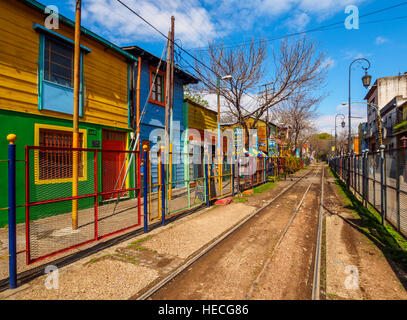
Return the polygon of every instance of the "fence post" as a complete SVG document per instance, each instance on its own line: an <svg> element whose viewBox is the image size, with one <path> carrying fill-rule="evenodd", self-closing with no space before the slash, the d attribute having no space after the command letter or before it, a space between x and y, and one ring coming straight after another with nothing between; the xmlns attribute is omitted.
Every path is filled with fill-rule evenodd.
<svg viewBox="0 0 407 320"><path fill-rule="evenodd" d="M206 165L205 163L206 181L206 202L208 208L210 206L209 191L209 182L210 178L209 167L209 158L207 152L205 152L205 157L204 157L206 161L205 160Z"/></svg>
<svg viewBox="0 0 407 320"><path fill-rule="evenodd" d="M369 151L367 148L365 151L365 186L365 204L366 208L368 206L369 192L369 184L368 167L368 157Z"/></svg>
<svg viewBox="0 0 407 320"><path fill-rule="evenodd" d="M232 196L233 198L235 194L235 190L234 192L235 189L234 187L235 181L235 160L233 157L232 160L233 158L232 163Z"/></svg>
<svg viewBox="0 0 407 320"><path fill-rule="evenodd" d="M267 165L266 158L263 158L263 183L267 182L266 181L266 171Z"/></svg>
<svg viewBox="0 0 407 320"><path fill-rule="evenodd" d="M357 188L356 183L356 162L357 158L356 157L356 153L354 153L353 158L353 172L354 176L353 181L353 187L355 195L356 195L357 191L356 193Z"/></svg>
<svg viewBox="0 0 407 320"><path fill-rule="evenodd" d="M397 224L397 230L400 232L400 207L400 167L401 163L400 158L401 149L397 149L396 168L397 166L396 172L397 176L396 183L396 206Z"/></svg>
<svg viewBox="0 0 407 320"><path fill-rule="evenodd" d="M166 194L165 175L166 177L165 170L165 165L163 160L163 156L165 151L165 147L163 146L161 146L161 151L160 164L159 164L161 167L161 190L162 202L161 200L162 208L162 226L165 226L166 206ZM188 183L189 185L189 180Z"/></svg>
<svg viewBox="0 0 407 320"><path fill-rule="evenodd" d="M144 233L147 233L148 231L148 210L147 208L148 198L147 194L148 190L148 185L147 181L148 172L147 149L148 148L145 144L143 147L143 153L144 165L143 163L144 169Z"/></svg>
<svg viewBox="0 0 407 320"><path fill-rule="evenodd" d="M241 157L237 156L237 191L239 197L240 195L240 191L241 193L240 186L240 158Z"/></svg>
<svg viewBox="0 0 407 320"><path fill-rule="evenodd" d="M6 139L9 141L8 152L8 213L9 241L9 286L11 290L17 288L17 270L16 247L16 145L14 144L17 139L17 136L13 134L9 134Z"/></svg>
<svg viewBox="0 0 407 320"><path fill-rule="evenodd" d="M382 220L382 224L385 225L386 215L386 189L384 181L384 173L385 175L384 169L385 165L384 160L385 162L384 153L385 146L381 144L380 148L380 160L381 158L380 165L380 172L381 182L380 180L381 186L381 210Z"/></svg>

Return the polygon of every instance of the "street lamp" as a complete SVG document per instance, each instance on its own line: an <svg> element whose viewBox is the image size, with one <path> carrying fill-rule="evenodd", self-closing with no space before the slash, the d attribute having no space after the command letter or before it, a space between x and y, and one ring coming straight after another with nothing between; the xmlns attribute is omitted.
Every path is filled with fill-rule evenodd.
<svg viewBox="0 0 407 320"><path fill-rule="evenodd" d="M335 117L335 152L337 155L337 132L336 130L337 126L336 121L338 116L341 116L342 118L341 127L344 128L346 124L345 123L344 118L345 120L345 116L342 114L337 114Z"/></svg>
<svg viewBox="0 0 407 320"><path fill-rule="evenodd" d="M218 76L217 77L217 112L218 112L217 116L217 120L218 124L217 123L218 131L218 167L219 181L219 185L221 189L221 195L223 191L222 178L221 152L220 150L221 146L220 139L221 138L220 131L220 81L223 80L231 80L233 76L229 75L227 75L222 77Z"/></svg>
<svg viewBox="0 0 407 320"><path fill-rule="evenodd" d="M367 68L362 66L362 68L365 72L365 74L362 78L362 82L364 87L367 89L370 85L371 80L371 76L367 73L367 71L370 67L371 66L370 61L365 58L357 58L350 63L349 68L349 92L348 101L349 115L348 120L349 124L348 139L348 156L349 156L348 160L347 181L347 186L349 189L350 185L350 169L349 171L350 165L351 143L351 68L353 64L354 63L360 61L364 61L368 64Z"/></svg>

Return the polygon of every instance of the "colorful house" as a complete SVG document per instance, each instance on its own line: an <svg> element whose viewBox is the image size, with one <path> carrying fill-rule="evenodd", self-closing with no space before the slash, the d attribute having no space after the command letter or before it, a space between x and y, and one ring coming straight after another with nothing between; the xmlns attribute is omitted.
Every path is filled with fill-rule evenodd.
<svg viewBox="0 0 407 320"><path fill-rule="evenodd" d="M140 145L147 145L149 150L151 150L151 157L157 157L158 146L159 142L164 143L165 123L165 111L166 61L160 61L160 58L148 52L137 46L130 46L121 48L132 55L139 57L140 78L140 83L135 85L139 90L139 104L136 105L136 113L134 125L137 125L137 119L139 114L140 122L139 130L140 132ZM184 86L193 83L197 83L199 80L178 68L174 68L173 99L173 106L170 115L170 137L172 153L172 160L171 181L180 181L184 180L184 162L182 158L183 148L184 144L183 139L183 134L185 129L184 120L184 108L183 104L184 96ZM151 165L151 184L157 184L158 180L158 167L155 165ZM157 68L160 63L160 68L156 74ZM157 80L153 83L154 78Z"/></svg>
<svg viewBox="0 0 407 320"><path fill-rule="evenodd" d="M44 6L33 0L0 1L0 159L7 159L7 145L6 136L10 133L17 134L17 159L24 160L26 146L61 147L72 147L73 75L74 22L59 14L59 28L54 30L47 29L44 22L47 17ZM80 63L81 62L80 112L79 127L82 148L100 148L114 150L127 150L134 123L132 108L135 104L131 80L135 69L136 57L85 28L82 28ZM51 193L55 196L66 197L71 195L72 171L72 157L49 157L40 155L40 161L36 160L32 163L33 168L30 183L35 192L30 194L30 201L42 199ZM103 178L98 179L98 192L113 190L115 182L104 177L118 176L118 166L108 166L109 162L123 163L124 159L122 155L103 154L98 157L98 176ZM80 192L94 192L94 183L93 162L85 155L81 158L79 184ZM6 166L3 161L1 179L0 208L7 207L7 183ZM17 182L22 189L25 183L24 162L17 162ZM17 222L23 222L25 217L23 207L17 210ZM24 192L17 192L17 206L25 203ZM7 215L0 214L0 226L6 225ZM131 186L133 179L127 179L126 185ZM182 100L181 93L176 92L177 99Z"/></svg>
<svg viewBox="0 0 407 320"><path fill-rule="evenodd" d="M217 141L217 112L203 106L189 99L184 99L184 126L186 130L185 136L189 138L184 140L184 153L190 152L192 151L194 155L200 155L200 161L194 161L193 172L193 176L194 178L203 176L204 151L204 145L208 146L208 151L211 152L212 159L215 155L215 149Z"/></svg>
<svg viewBox="0 0 407 320"><path fill-rule="evenodd" d="M254 138L256 139L255 145L255 149L265 155L269 152L271 156L275 156L278 151L279 140L275 138L277 137L278 127L274 123L270 122L266 123L266 121L258 120L256 124L256 134ZM243 150L244 145L247 141L247 137L245 133L244 128L238 123L233 123L229 124L223 124L221 125L224 130L230 128L234 130L235 137L234 146L238 150ZM246 120L247 128L251 128L255 120L256 119L250 118Z"/></svg>

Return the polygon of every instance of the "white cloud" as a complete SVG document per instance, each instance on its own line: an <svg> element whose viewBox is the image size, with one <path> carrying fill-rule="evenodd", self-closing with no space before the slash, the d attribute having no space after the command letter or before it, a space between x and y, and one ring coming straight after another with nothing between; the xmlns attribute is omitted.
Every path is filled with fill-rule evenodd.
<svg viewBox="0 0 407 320"><path fill-rule="evenodd" d="M310 21L311 20L309 16L305 13L303 12L295 14L292 18L290 18L286 21L286 25L287 25L289 29L297 31L303 31Z"/></svg>
<svg viewBox="0 0 407 320"><path fill-rule="evenodd" d="M319 116L316 122L318 126L319 132L334 133L335 125L335 116L338 114L336 122L337 126L337 133L341 130L348 130L348 106L346 102L345 105L340 104L335 108L337 113L333 114L327 114ZM366 105L358 103L352 103L351 113L353 118L351 119L352 131L353 133L357 132L359 124L362 122L366 122L367 114ZM342 117L338 115L341 114L345 116L345 129L341 128Z"/></svg>
<svg viewBox="0 0 407 320"><path fill-rule="evenodd" d="M297 30L303 30L310 21L315 18L320 21L327 17L344 10L345 6L351 3L358 4L366 0L252 0L248 1L236 0L170 0L121 0L155 26L163 33L167 35L169 28L171 15L175 16L175 28L176 38L181 40L184 46L189 47L206 46L208 41L221 38L240 31L249 30L253 27L261 28L274 22L278 19L285 19L281 26L290 26ZM84 22L100 33L118 44L130 44L139 41L155 41L163 37L139 18L115 0L87 0L83 7Z"/></svg>
<svg viewBox="0 0 407 320"><path fill-rule="evenodd" d="M200 6L198 2L193 1L187 6L182 0L173 0L169 1L159 0L147 1L149 0L125 0L123 2L138 13L145 19L150 22L159 30L167 36L170 26L170 20L172 15L176 17L175 24L175 33L177 39L181 39L184 44L205 45L208 40L212 39L220 33L216 31L216 26L211 17L206 9ZM84 19L93 24L99 29L98 31L108 36L121 44L127 44L136 42L137 40L152 41L163 38L162 36L133 13L116 1L112 0L89 0L84 8Z"/></svg>
<svg viewBox="0 0 407 320"><path fill-rule="evenodd" d="M336 63L334 59L331 57L327 57L322 63L322 65L323 67L332 68L334 67Z"/></svg>
<svg viewBox="0 0 407 320"><path fill-rule="evenodd" d="M378 36L375 40L375 44L378 45L384 44L385 43L389 41L388 39L380 36Z"/></svg>

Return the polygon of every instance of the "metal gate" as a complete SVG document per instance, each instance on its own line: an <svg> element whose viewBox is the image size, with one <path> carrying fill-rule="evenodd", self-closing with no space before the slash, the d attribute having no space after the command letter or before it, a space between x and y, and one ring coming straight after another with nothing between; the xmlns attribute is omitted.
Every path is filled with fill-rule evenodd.
<svg viewBox="0 0 407 320"><path fill-rule="evenodd" d="M27 263L30 264L42 259L73 249L109 236L141 225L141 214L140 197L141 189L139 168L140 164L139 152L115 150L26 146L26 165L25 169L26 179L26 241ZM77 176L78 176L77 193L74 188L73 160L76 155L79 162ZM108 176L103 176L106 171L110 172ZM77 220L77 228L74 227Z"/></svg>

